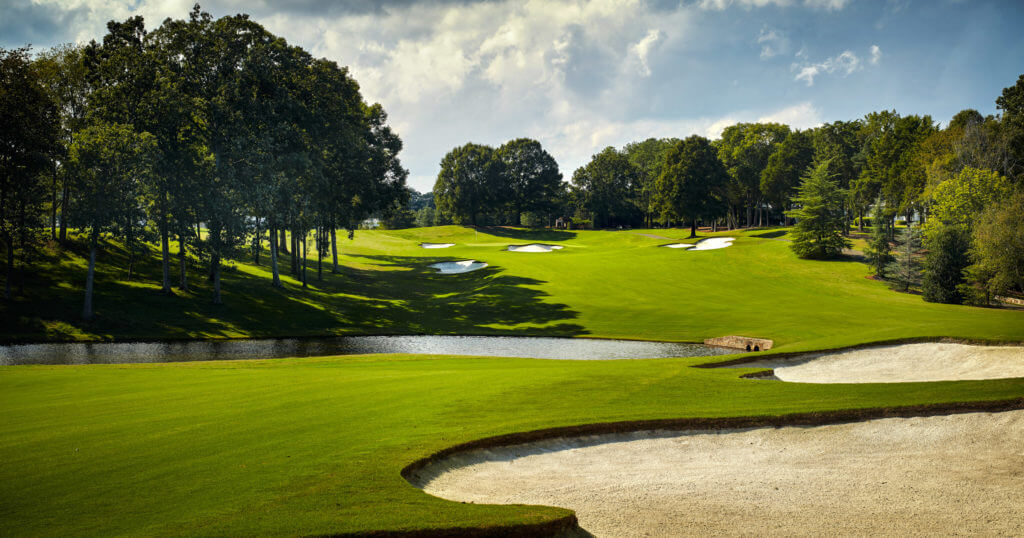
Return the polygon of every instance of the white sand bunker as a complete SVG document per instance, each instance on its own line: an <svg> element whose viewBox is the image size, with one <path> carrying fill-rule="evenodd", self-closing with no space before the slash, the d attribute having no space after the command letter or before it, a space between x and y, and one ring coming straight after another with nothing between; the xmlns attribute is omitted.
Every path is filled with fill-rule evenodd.
<svg viewBox="0 0 1024 538"><path fill-rule="evenodd" d="M564 247L560 245L555 245L535 243L534 244L520 245L509 245L506 250L513 252L550 252L554 250L559 250Z"/></svg>
<svg viewBox="0 0 1024 538"><path fill-rule="evenodd" d="M430 267L437 269L440 274L456 274L474 271L488 266L487 263L474 260L463 260L465 261L449 262L442 262L431 264Z"/></svg>
<svg viewBox="0 0 1024 538"><path fill-rule="evenodd" d="M978 413L904 419L893 418L827 426L768 428L724 432L656 432L559 440L462 454L423 470L420 486L430 494L456 501L502 504L522 503L565 507L576 511L581 527L597 536L764 535L1024 535L1024 477L1020 463L1024 457L1024 410L998 413Z"/></svg>
<svg viewBox="0 0 1024 538"><path fill-rule="evenodd" d="M661 247L677 249L682 249L691 248L695 246L694 244L680 243L672 243L670 244L660 245Z"/></svg>
<svg viewBox="0 0 1024 538"><path fill-rule="evenodd" d="M918 343L866 348L833 353L809 355L787 359L771 359L735 365L739 367L758 367L773 368L776 377L784 381L810 383L872 383L994 379L1024 377L1024 347L1010 346L983 346L947 343Z"/></svg>
<svg viewBox="0 0 1024 538"><path fill-rule="evenodd" d="M451 247L455 245L454 243L420 243L421 248L430 249L434 249L447 248Z"/></svg>
<svg viewBox="0 0 1024 538"><path fill-rule="evenodd" d="M731 246L735 238L729 237L712 237L700 241L689 251L698 251L719 249Z"/></svg>

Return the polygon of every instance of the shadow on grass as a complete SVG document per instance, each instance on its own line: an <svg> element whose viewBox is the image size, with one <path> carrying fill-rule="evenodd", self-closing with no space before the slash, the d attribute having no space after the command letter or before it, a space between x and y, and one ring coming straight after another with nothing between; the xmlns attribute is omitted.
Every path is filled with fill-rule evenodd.
<svg viewBox="0 0 1024 538"><path fill-rule="evenodd" d="M495 266L465 274L439 274L427 265L453 257L357 256L382 269L344 267L339 275L324 272L324 281L316 281L316 270L309 271L309 288L305 289L288 274L286 259L281 265L284 289L271 288L269 276L228 269L222 273L222 305L211 304L212 284L207 281L205 269L194 260L189 270L190 293L175 289L172 296L160 292L161 266L158 252L151 248L139 257L133 282L125 281L127 256L120 244L105 242L98 253L93 322L81 320L85 267L81 245L39 256L37 270L27 275L25 295L11 302L0 302L0 341L73 340L85 336L95 339L180 339L202 337L235 337L306 336L351 333L378 334L470 334L566 336L588 334L582 326L569 322L580 315L566 305L546 301L547 293L536 288L544 281L508 275ZM172 283L177 284L177 265L172 266Z"/></svg>
<svg viewBox="0 0 1024 538"><path fill-rule="evenodd" d="M479 227L479 230L488 234L498 237L503 237L513 239L531 241L563 241L575 238L577 234L574 232L561 230L539 229L535 230L509 227L495 227Z"/></svg>
<svg viewBox="0 0 1024 538"><path fill-rule="evenodd" d="M757 234L753 234L749 237L772 239L784 236L788 233L786 230L776 230Z"/></svg>

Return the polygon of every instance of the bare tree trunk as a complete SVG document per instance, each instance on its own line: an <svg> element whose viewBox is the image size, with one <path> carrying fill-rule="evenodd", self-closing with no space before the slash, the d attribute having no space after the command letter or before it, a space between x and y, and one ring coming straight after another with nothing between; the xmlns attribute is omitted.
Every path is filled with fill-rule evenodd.
<svg viewBox="0 0 1024 538"><path fill-rule="evenodd" d="M56 231L58 190L58 176L56 163L54 163L53 170L53 179L51 197L51 214L50 219L51 237L55 242L58 236Z"/></svg>
<svg viewBox="0 0 1024 538"><path fill-rule="evenodd" d="M66 244L67 240L68 205L69 193L69 189L68 180L64 179L61 198L61 210L60 225L59 240L62 244Z"/></svg>
<svg viewBox="0 0 1024 538"><path fill-rule="evenodd" d="M127 280L130 282L133 278L133 273L135 257L134 232L134 226L131 215L126 218L126 240L129 258L128 261L128 267Z"/></svg>
<svg viewBox="0 0 1024 538"><path fill-rule="evenodd" d="M293 225L291 232L290 267L291 275L298 275L299 271L298 248L298 235Z"/></svg>
<svg viewBox="0 0 1024 538"><path fill-rule="evenodd" d="M690 233L690 234L689 238L693 238L697 237L696 231L697 225L697 221L695 217L691 222Z"/></svg>
<svg viewBox="0 0 1024 538"><path fill-rule="evenodd" d="M14 262L14 252L13 237L8 235L5 242L7 247L7 263L5 289L5 299L10 300L12 297L12 285Z"/></svg>
<svg viewBox="0 0 1024 538"><path fill-rule="evenodd" d="M279 248L283 253L288 254L289 250L287 243L287 231L285 227L280 230L280 235Z"/></svg>
<svg viewBox="0 0 1024 538"><path fill-rule="evenodd" d="M170 273L169 235L166 213L162 213L160 229L161 239L162 275L162 287L161 291L166 294L171 294Z"/></svg>
<svg viewBox="0 0 1024 538"><path fill-rule="evenodd" d="M220 264L221 230L219 225L211 227L209 231L209 238L211 246L211 269L213 285L213 304L222 304L221 289L221 269Z"/></svg>
<svg viewBox="0 0 1024 538"><path fill-rule="evenodd" d="M318 281L322 281L323 240L325 233L323 227L319 226L317 229L316 237L317 261L317 277Z"/></svg>
<svg viewBox="0 0 1024 538"><path fill-rule="evenodd" d="M183 233L180 231L178 235L179 251L180 273L179 288L182 292L189 292L187 274L187 242Z"/></svg>
<svg viewBox="0 0 1024 538"><path fill-rule="evenodd" d="M97 244L97 238L98 232L94 225L90 234L89 244L90 251L85 291L85 297L82 316L87 322L93 318L93 295L94 275Z"/></svg>
<svg viewBox="0 0 1024 538"><path fill-rule="evenodd" d="M331 231L331 244L333 263L332 273L336 274L339 273L338 260L337 237L336 230L336 226L332 224Z"/></svg>
<svg viewBox="0 0 1024 538"><path fill-rule="evenodd" d="M303 230L300 247L301 247L301 279L303 288L308 288L307 273L307 268L308 264L307 261L308 257L306 232Z"/></svg>
<svg viewBox="0 0 1024 538"><path fill-rule="evenodd" d="M257 217L255 232L253 249L254 259L254 264L258 266L260 262L260 253L262 246L262 239L259 221Z"/></svg>
<svg viewBox="0 0 1024 538"><path fill-rule="evenodd" d="M272 287L277 288L281 288L283 287L280 280L278 269L278 256L276 231L272 225L269 230L271 239L270 243L272 276Z"/></svg>

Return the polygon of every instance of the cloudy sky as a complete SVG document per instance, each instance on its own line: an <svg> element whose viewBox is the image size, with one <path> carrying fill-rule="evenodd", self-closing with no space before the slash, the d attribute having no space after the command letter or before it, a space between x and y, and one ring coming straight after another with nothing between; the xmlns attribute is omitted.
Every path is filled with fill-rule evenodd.
<svg viewBox="0 0 1024 538"><path fill-rule="evenodd" d="M650 137L703 135L715 138L725 126L738 121L772 120L803 128L838 119L854 119L874 110L894 108L901 113L929 114L942 123L964 107L994 114L996 96L1024 71L1024 3L1016 0L535 0L336 1L326 0L206 0L201 7L216 16L245 12L291 43L350 67L367 100L382 102L405 143L403 161L410 171L410 184L421 192L432 188L441 157L453 147L470 141L495 145L520 136L536 138L556 157L566 178L600 149ZM35 48L102 38L107 20L142 14L151 28L167 17L185 18L193 0L0 0L0 47L32 44Z"/></svg>

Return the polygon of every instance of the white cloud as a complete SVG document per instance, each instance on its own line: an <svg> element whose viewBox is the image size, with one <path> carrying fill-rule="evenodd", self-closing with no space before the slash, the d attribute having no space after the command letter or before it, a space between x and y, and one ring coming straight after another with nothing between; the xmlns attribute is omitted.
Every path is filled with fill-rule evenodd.
<svg viewBox="0 0 1024 538"><path fill-rule="evenodd" d="M791 70L798 71L794 80L803 80L809 86L813 85L815 77L821 74L830 74L838 72L843 76L847 76L852 73L862 68L862 63L859 57L851 51L847 50L834 57L829 58L821 62L810 64L792 64Z"/></svg>
<svg viewBox="0 0 1024 538"><path fill-rule="evenodd" d="M648 57L651 51L665 35L658 29L651 29L643 39L630 46L630 50L635 56L639 63L639 70L640 74L646 77L651 75L651 71L648 62Z"/></svg>
<svg viewBox="0 0 1024 538"><path fill-rule="evenodd" d="M882 53L878 45L872 45L870 48L870 53L871 55L869 61L870 65L877 65L882 55Z"/></svg>
<svg viewBox="0 0 1024 538"><path fill-rule="evenodd" d="M756 120L759 122L773 122L786 124L793 128L804 129L815 127L823 123L821 113L811 102L805 102L799 104L784 108L760 117Z"/></svg>
<svg viewBox="0 0 1024 538"><path fill-rule="evenodd" d="M789 49L789 41L783 33L767 27L763 27L758 36L757 42L761 47L760 57L763 59L769 59L780 54L785 54Z"/></svg>
<svg viewBox="0 0 1024 538"><path fill-rule="evenodd" d="M850 0L804 0L801 2L797 0L700 0L697 6L703 9L720 11L734 5L747 9L764 7L769 6L788 7L801 5L807 7L815 9L834 10L842 10Z"/></svg>

